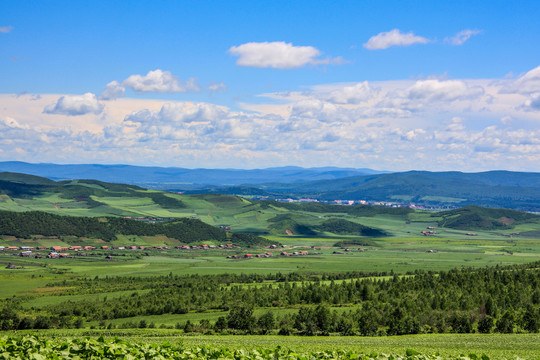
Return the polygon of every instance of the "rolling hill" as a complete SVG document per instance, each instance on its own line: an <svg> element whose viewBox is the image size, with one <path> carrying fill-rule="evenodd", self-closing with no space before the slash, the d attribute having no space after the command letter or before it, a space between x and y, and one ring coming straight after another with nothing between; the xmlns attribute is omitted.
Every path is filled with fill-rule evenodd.
<svg viewBox="0 0 540 360"><path fill-rule="evenodd" d="M484 230L507 229L511 229L516 225L532 221L537 221L540 217L536 215L508 209L502 209L484 208L476 206L467 206L454 210L441 212L433 215L442 218L438 223L441 227L464 230Z"/></svg>
<svg viewBox="0 0 540 360"><path fill-rule="evenodd" d="M338 199L345 200L356 200L379 201L421 205L428 206L456 206L477 205L481 206L511 208L530 211L540 211L540 173L526 173L502 171L494 171L478 173L443 172L411 171L409 172L355 176L330 180L322 180L291 184L279 183L253 184L240 188L226 188L214 187L189 192L193 193L208 192L248 195L244 190L249 189L252 194L256 191L252 188L263 190L265 195L277 198L291 197L296 198L306 197L329 201Z"/></svg>
<svg viewBox="0 0 540 360"><path fill-rule="evenodd" d="M471 206L447 212L430 213L418 211L405 207L392 207L363 205L345 206L317 202L291 203L266 200L260 201L231 195L215 194L180 194L146 189L133 185L107 183L95 180L81 180L55 181L30 175L10 173L0 173L0 211L19 212L39 211L51 214L85 218L119 218L128 217L141 220L153 218L174 223L175 219L188 219L199 220L215 229L221 227L233 232L267 236L298 236L335 238L409 236L435 224L442 228L464 230L503 231L525 223L533 223L524 231L536 231L539 216L508 209L489 209ZM112 238L114 234L125 234L124 230L115 225L112 232L100 227L100 237ZM35 230L25 232L25 236L32 235ZM382 176L376 176L367 182L374 181ZM78 236L89 236L93 232L89 232ZM108 224L115 224L117 220L110 220ZM12 235L6 230L2 235ZM66 229L75 226L67 224Z"/></svg>

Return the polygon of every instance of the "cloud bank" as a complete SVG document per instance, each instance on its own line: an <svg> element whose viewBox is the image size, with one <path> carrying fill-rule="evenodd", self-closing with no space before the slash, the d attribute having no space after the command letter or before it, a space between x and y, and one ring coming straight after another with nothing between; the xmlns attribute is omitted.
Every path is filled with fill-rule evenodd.
<svg viewBox="0 0 540 360"><path fill-rule="evenodd" d="M249 111L237 110L209 103L134 99L119 97L114 101L101 100L91 93L78 96L64 95L52 103L53 95L0 95L0 108L6 109L0 119L0 159L57 162L107 162L196 167L261 167L287 165L317 166L326 165L366 167L395 170L413 169L478 171L499 168L515 170L537 170L540 159L540 92L536 86L538 67L515 79L432 79L324 84L303 90L262 94L256 104L248 104ZM106 87L114 95L120 83L111 83Z"/></svg>

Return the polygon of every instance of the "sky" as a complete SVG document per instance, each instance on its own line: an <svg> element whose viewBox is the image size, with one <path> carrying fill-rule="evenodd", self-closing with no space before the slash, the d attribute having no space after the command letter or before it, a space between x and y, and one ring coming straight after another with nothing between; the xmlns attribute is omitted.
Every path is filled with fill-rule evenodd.
<svg viewBox="0 0 540 360"><path fill-rule="evenodd" d="M392 171L421 170L470 172L500 170L540 172L540 4L536 1L459 1L315 1L21 1L7 0L0 2L0 161L70 164L122 164L195 168L263 168L281 166L367 168Z"/></svg>

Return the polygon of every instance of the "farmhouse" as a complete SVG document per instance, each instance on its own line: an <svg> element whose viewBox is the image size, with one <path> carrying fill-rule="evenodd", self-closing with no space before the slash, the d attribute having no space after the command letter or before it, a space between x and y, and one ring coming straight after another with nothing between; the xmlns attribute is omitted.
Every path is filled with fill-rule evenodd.
<svg viewBox="0 0 540 360"><path fill-rule="evenodd" d="M59 252L68 250L68 248L67 247L57 246L52 246L50 249L55 252Z"/></svg>

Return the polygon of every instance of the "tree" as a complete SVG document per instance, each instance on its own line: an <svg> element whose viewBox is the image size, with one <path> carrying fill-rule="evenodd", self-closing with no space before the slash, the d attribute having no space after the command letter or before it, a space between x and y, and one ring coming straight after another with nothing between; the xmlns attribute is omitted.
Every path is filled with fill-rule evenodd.
<svg viewBox="0 0 540 360"><path fill-rule="evenodd" d="M220 316L214 325L214 329L217 331L222 331L226 329L227 327L227 321L225 317L224 316Z"/></svg>
<svg viewBox="0 0 540 360"><path fill-rule="evenodd" d="M514 318L513 313L509 310L507 310L503 315L497 322L496 331L502 333L511 333L513 332L514 322Z"/></svg>
<svg viewBox="0 0 540 360"><path fill-rule="evenodd" d="M478 321L478 331L481 333L486 334L491 332L494 324L494 321L492 316L487 315Z"/></svg>
<svg viewBox="0 0 540 360"><path fill-rule="evenodd" d="M270 311L268 311L259 318L257 322L258 327L261 329L262 334L266 334L275 327L275 319L273 313Z"/></svg>
<svg viewBox="0 0 540 360"><path fill-rule="evenodd" d="M227 323L229 328L233 329L244 330L246 331L251 330L255 322L255 319L253 315L253 307L241 305L242 306L237 306L232 308L227 316Z"/></svg>
<svg viewBox="0 0 540 360"><path fill-rule="evenodd" d="M529 304L526 309L525 313L523 315L523 319L522 323L524 329L532 333L537 333L540 327L540 313L537 308L536 310L531 304Z"/></svg>

